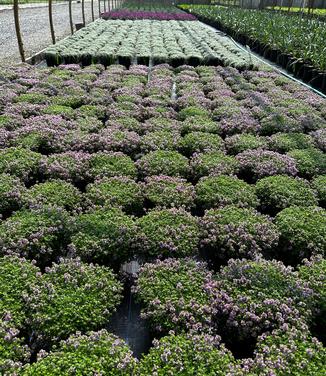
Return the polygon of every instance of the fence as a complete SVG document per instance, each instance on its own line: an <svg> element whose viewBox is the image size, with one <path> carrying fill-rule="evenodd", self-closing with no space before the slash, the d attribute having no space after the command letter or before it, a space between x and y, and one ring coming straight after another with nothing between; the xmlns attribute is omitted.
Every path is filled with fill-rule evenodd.
<svg viewBox="0 0 326 376"><path fill-rule="evenodd" d="M19 9L20 0L13 0L13 10L15 26L16 33L19 51L22 63L26 61L24 46L20 25L19 16ZM78 24L74 25L72 10L72 0L66 0L69 11L69 18L70 30L71 34L80 28L86 25L85 4L85 0L76 1L80 4L82 19L82 24ZM119 7L125 0L98 0L98 4L99 12L98 17L102 16L101 15L101 8L104 11L111 10ZM48 12L50 28L51 38L53 45L56 41L55 27L53 21L53 4L57 1L53 0L47 0L42 2L48 2ZM91 18L93 22L95 20L94 5L95 0L91 0L91 8L90 6L91 14Z"/></svg>

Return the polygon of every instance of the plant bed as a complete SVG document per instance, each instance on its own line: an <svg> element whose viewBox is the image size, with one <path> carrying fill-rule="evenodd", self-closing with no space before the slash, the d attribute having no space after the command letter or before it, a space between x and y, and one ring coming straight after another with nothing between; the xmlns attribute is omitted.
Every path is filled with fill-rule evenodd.
<svg viewBox="0 0 326 376"><path fill-rule="evenodd" d="M196 21L190 22L186 21L122 20L98 20L83 28L72 36L63 40L45 50L44 55L48 65L80 63L87 65L98 62L106 66L115 63L118 58L120 64L129 66L136 57L139 64L148 64L150 59L157 63L167 62L174 66L178 66L187 62L197 65L203 62L209 64L218 65L219 63L228 64L244 69L254 67L254 65L241 50L232 44L226 37L217 35L214 31ZM166 45L165 40L170 42Z"/></svg>
<svg viewBox="0 0 326 376"><path fill-rule="evenodd" d="M177 373L251 375L306 373L323 374L323 351L314 336L324 342L324 317L325 185L324 162L326 118L326 101L315 93L271 70L235 69L230 61L227 66L173 66L166 64L143 66L64 65L39 69L25 64L0 68L0 317L0 375L113 374L132 375ZM153 346L143 346L143 336L154 338ZM207 48L201 36L198 31L195 44ZM257 47L266 49L266 42Z"/></svg>
<svg viewBox="0 0 326 376"><path fill-rule="evenodd" d="M266 55L270 59L301 78L309 84L325 93L326 93L326 81L325 77L326 63L324 56L320 56L320 48L325 45L324 20L303 18L298 15L291 15L287 13L271 13L265 10L258 10L244 9L233 7L229 7L206 5L192 5L179 5L182 10L187 11L196 16L200 20L230 35L236 40L245 45L249 45L251 49L262 55ZM290 35L290 42L288 43L281 37L284 34ZM304 35L307 37L303 41L300 35Z"/></svg>

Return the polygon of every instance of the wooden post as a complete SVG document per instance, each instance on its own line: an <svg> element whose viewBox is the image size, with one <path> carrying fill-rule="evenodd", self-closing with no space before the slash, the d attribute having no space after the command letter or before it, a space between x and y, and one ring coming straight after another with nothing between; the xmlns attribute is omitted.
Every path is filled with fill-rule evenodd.
<svg viewBox="0 0 326 376"><path fill-rule="evenodd" d="M84 27L86 25L85 16L85 5L84 0L82 0L82 19Z"/></svg>
<svg viewBox="0 0 326 376"><path fill-rule="evenodd" d="M91 0L91 8L92 16L92 20L93 22L95 18L94 13L94 0Z"/></svg>
<svg viewBox="0 0 326 376"><path fill-rule="evenodd" d="M20 0L14 0L13 7L14 13L14 17L16 33L19 51L21 57L21 61L24 62L25 62L25 55L22 38L21 36L19 18L19 6L18 1Z"/></svg>
<svg viewBox="0 0 326 376"><path fill-rule="evenodd" d="M73 20L72 13L72 0L69 0L69 18L70 24L71 34L75 33L74 32Z"/></svg>
<svg viewBox="0 0 326 376"><path fill-rule="evenodd" d="M52 43L55 44L55 35L53 22L52 11L52 0L49 0L48 4L49 6L49 17L50 29L51 33Z"/></svg>
<svg viewBox="0 0 326 376"><path fill-rule="evenodd" d="M101 0L98 0L99 15L100 18L101 16Z"/></svg>

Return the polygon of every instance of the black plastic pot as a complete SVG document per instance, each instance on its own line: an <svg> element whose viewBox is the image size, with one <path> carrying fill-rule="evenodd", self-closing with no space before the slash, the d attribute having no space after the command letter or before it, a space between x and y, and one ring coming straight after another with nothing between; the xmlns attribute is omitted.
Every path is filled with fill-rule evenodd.
<svg viewBox="0 0 326 376"><path fill-rule="evenodd" d="M84 27L85 26L84 23L76 23L75 25L76 31L77 31Z"/></svg>

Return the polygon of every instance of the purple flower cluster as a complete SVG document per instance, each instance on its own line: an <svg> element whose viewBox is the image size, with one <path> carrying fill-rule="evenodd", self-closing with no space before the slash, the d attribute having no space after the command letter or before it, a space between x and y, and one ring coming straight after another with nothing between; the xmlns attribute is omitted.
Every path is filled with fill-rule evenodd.
<svg viewBox="0 0 326 376"><path fill-rule="evenodd" d="M324 296L322 282L324 278L325 222L325 101L275 73L262 71L239 71L231 67L183 65L175 69L165 63L152 66L134 65L130 67L91 65L85 68L74 64L39 70L27 65L0 69L0 239L1 269L0 308L3 321L16 320L4 330L0 324L0 348L4 348L10 359L0 360L0 373L4 372L2 366L22 361L20 349L26 333L33 349L38 345L51 352L34 364L23 368L24 376L36 374L41 369L65 372L71 358L80 356L87 361L78 363L76 370L91 373L88 360L94 348L116 356L115 369L141 375L187 372L193 368L199 375L213 371L227 375L272 375L274 366L285 372L301 363L304 371L319 374L320 345L310 337L309 329L322 339ZM102 329L120 298L121 286L107 266L120 270L123 263L135 259L143 263L135 283L135 293L141 305L143 318L148 319L153 329L168 335L138 365L128 349L119 339L103 332L73 336L63 346L58 361L58 351L50 347L77 330L85 332ZM236 362L220 341L231 349L256 347L251 359ZM109 364L103 372L111 372L112 361L101 355L101 364ZM303 258L312 256L311 260L302 266ZM66 261L54 265L60 257L67 257ZM291 360L288 355L289 345L293 354ZM42 272L30 260L35 259Z"/></svg>
<svg viewBox="0 0 326 376"><path fill-rule="evenodd" d="M190 14L182 12L170 13L171 12L149 11L137 11L125 9L121 9L102 13L101 17L105 19L115 19L136 20L146 19L161 20L161 21L166 20L189 21L197 20L197 18Z"/></svg>

